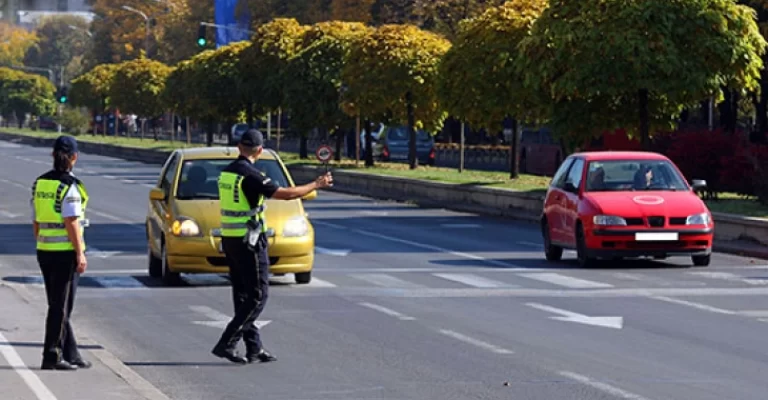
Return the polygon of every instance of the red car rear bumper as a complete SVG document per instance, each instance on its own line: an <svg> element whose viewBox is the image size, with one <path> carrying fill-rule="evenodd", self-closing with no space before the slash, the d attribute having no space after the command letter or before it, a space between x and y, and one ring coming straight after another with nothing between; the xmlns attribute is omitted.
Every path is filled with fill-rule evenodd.
<svg viewBox="0 0 768 400"><path fill-rule="evenodd" d="M622 257L663 256L676 255L706 255L711 253L714 232L713 228L689 229L622 229L598 228L587 231L585 238L588 256L604 258Z"/></svg>

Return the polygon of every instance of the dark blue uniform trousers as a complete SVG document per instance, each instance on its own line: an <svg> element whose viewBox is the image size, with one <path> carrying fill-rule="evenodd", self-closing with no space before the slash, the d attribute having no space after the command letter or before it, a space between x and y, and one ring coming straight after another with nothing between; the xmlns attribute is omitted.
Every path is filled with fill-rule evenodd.
<svg viewBox="0 0 768 400"><path fill-rule="evenodd" d="M235 314L225 329L216 347L233 349L240 339L244 340L248 354L257 353L262 349L262 345L258 328L254 324L264 308L268 297L269 281L269 263L266 239L260 251L255 253L248 249L242 238L222 238L222 245L228 262Z"/></svg>
<svg viewBox="0 0 768 400"><path fill-rule="evenodd" d="M63 360L69 362L75 362L81 360L74 333L69 321L72 312L80 274L76 270L77 266L76 255L74 251L37 251L37 258L43 277L47 299L48 309L45 326L45 335L43 349L43 362L57 362Z"/></svg>

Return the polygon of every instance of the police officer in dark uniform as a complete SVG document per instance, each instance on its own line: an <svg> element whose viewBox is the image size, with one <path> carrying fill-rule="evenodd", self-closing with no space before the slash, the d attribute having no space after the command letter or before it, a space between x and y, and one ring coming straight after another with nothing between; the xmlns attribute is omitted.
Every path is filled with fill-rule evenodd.
<svg viewBox="0 0 768 400"><path fill-rule="evenodd" d="M320 176L312 183L296 187L280 187L253 165L263 152L264 137L258 130L252 129L244 133L238 142L240 156L223 170L219 180L222 246L228 262L235 309L235 314L212 351L213 355L243 364L258 361L265 362L276 361L275 357L263 348L258 329L254 323L263 310L268 296L269 278L268 239L263 203L265 199L290 200L300 198L317 189L332 186L332 177L330 173ZM234 348L240 339L245 340L246 356L242 357Z"/></svg>
<svg viewBox="0 0 768 400"><path fill-rule="evenodd" d="M71 173L78 158L77 142L72 136L61 136L54 142L53 153L53 169L37 178L33 184L32 195L33 227L37 245L37 258L44 280L48 305L44 343L42 369L71 370L91 367L91 363L83 359L78 350L75 336L69 321L73 308L79 277L87 268L83 230L87 223L84 213L88 200L88 195L82 182Z"/></svg>

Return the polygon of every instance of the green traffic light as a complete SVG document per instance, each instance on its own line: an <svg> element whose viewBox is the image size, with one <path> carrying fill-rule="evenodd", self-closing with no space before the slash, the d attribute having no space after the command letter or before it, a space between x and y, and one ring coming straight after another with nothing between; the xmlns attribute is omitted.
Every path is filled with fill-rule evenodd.
<svg viewBox="0 0 768 400"><path fill-rule="evenodd" d="M201 45L201 47L206 45L206 39L202 38L199 38L197 42L200 47Z"/></svg>
<svg viewBox="0 0 768 400"><path fill-rule="evenodd" d="M60 102L61 103L65 103L67 101L67 97L66 96L62 96L62 98L61 96L59 100Z"/></svg>

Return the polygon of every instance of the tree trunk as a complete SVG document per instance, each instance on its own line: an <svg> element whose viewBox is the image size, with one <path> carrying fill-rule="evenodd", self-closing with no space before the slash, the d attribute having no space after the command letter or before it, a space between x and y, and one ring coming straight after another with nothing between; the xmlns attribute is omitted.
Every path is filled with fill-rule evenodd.
<svg viewBox="0 0 768 400"><path fill-rule="evenodd" d="M254 121L253 104L252 102L248 102L246 108L246 121L249 127L250 128L254 128Z"/></svg>
<svg viewBox="0 0 768 400"><path fill-rule="evenodd" d="M308 159L308 132L303 132L300 137L300 159Z"/></svg>
<svg viewBox="0 0 768 400"><path fill-rule="evenodd" d="M415 122L413 106L413 101L411 92L409 91L406 95L407 115L409 135L409 163L410 169L416 169L418 166L418 162L416 141Z"/></svg>
<svg viewBox="0 0 768 400"><path fill-rule="evenodd" d="M766 138L765 134L768 129L768 81L765 69L761 73L761 88L759 97L756 97L755 102L756 118L755 129L750 135L751 142L756 143L764 143Z"/></svg>
<svg viewBox="0 0 768 400"><path fill-rule="evenodd" d="M519 174L519 156L517 134L517 120L515 119L508 118L504 125L510 127L507 129L511 129L510 152L509 158L510 162L510 179L514 179L518 178Z"/></svg>
<svg viewBox="0 0 768 400"><path fill-rule="evenodd" d="M344 143L345 135L348 132L342 128L338 128L334 131L336 142L334 160L340 162L342 158L342 148Z"/></svg>
<svg viewBox="0 0 768 400"><path fill-rule="evenodd" d="M373 148L372 150L373 142L370 122L367 118L364 122L365 136L365 167L374 167L373 152Z"/></svg>
<svg viewBox="0 0 768 400"><path fill-rule="evenodd" d="M213 143L214 135L214 128L215 124L213 121L209 121L207 125L206 140L206 146L211 147L212 147Z"/></svg>
<svg viewBox="0 0 768 400"><path fill-rule="evenodd" d="M649 122L649 94L647 89L640 89L638 93L640 125L639 124L642 150L650 151Z"/></svg>

